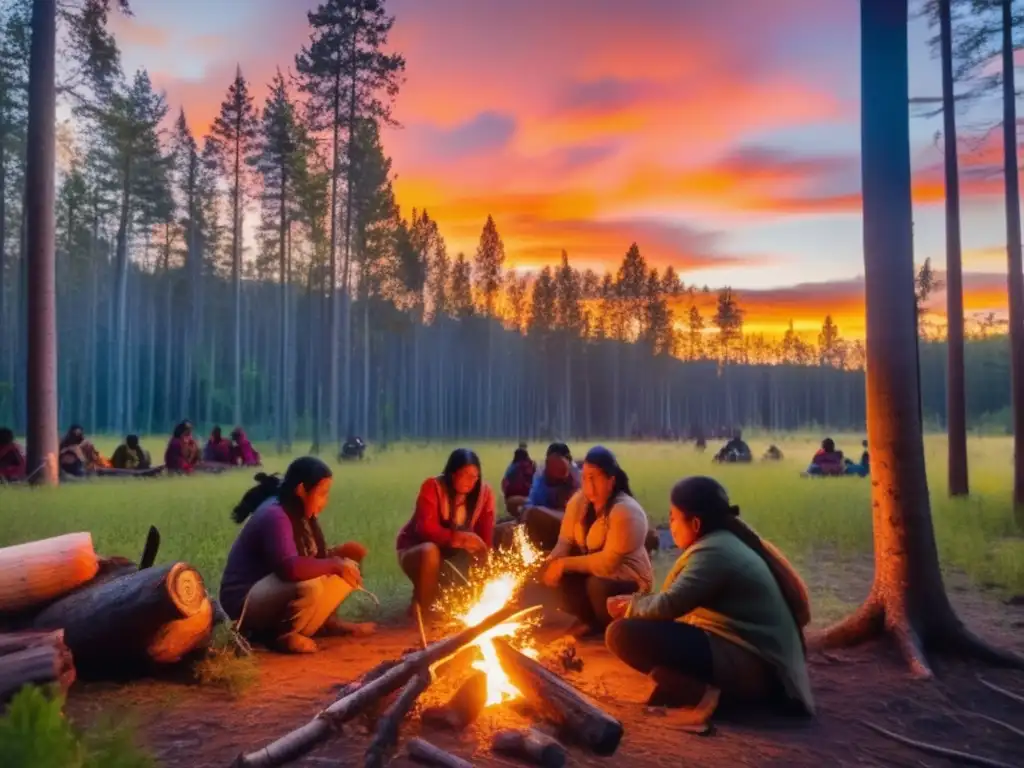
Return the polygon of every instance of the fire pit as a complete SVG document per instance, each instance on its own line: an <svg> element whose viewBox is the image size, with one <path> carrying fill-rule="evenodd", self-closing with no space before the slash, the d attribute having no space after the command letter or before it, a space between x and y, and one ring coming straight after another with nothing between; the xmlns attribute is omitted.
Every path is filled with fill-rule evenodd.
<svg viewBox="0 0 1024 768"><path fill-rule="evenodd" d="M424 726L461 730L469 725L485 709L523 698L549 722L574 741L600 755L613 755L623 735L622 725L559 676L539 664L532 638L540 605L520 610L513 601L541 562L541 556L519 528L512 548L493 554L485 566L474 570L459 588L448 590L440 602L443 615L452 617L453 634L393 661L385 661L341 690L337 700L304 725L263 748L239 757L234 764L240 768L273 768L298 758L329 737L337 727L364 713L372 716L385 699L391 702L379 717L363 764L369 768L382 766L390 750L397 744L400 727L423 692L438 678L457 666L449 660L472 654L472 673L446 705L423 711ZM554 768L564 763L565 749L549 735L533 730L496 734L493 750ZM465 766L466 762L420 739L409 745L414 756L441 766Z"/></svg>

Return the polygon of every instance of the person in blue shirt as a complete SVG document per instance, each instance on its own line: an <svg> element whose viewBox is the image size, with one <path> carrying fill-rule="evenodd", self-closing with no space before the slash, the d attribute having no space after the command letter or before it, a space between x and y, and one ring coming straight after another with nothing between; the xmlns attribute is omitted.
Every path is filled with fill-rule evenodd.
<svg viewBox="0 0 1024 768"><path fill-rule="evenodd" d="M564 443L551 443L547 451L543 469L534 476L532 485L521 515L521 519L531 540L544 551L550 551L557 542L563 516L569 500L580 489L580 473L572 458L569 447Z"/></svg>

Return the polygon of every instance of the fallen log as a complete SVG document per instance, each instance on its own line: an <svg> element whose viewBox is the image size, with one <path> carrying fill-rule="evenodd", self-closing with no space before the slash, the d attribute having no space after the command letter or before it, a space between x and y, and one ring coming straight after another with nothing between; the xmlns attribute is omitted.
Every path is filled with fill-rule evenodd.
<svg viewBox="0 0 1024 768"><path fill-rule="evenodd" d="M497 753L529 761L544 768L563 768L567 759L567 752L564 746L553 737L531 728L525 731L505 730L497 732L492 738L492 750Z"/></svg>
<svg viewBox="0 0 1024 768"><path fill-rule="evenodd" d="M63 642L63 632L58 631L43 633L19 633L0 636L0 705L5 704L25 685L56 685L65 693L75 679L75 669L71 654Z"/></svg>
<svg viewBox="0 0 1024 768"><path fill-rule="evenodd" d="M80 590L50 605L36 616L33 622L34 630L64 628L64 640L73 655L81 676L118 676L136 670L138 666L175 660L187 652L179 638L185 635L195 638L203 637L205 629L212 629L212 611L200 573L184 563L175 564L129 573L91 588ZM193 620L184 625L168 627L181 620Z"/></svg>
<svg viewBox="0 0 1024 768"><path fill-rule="evenodd" d="M387 751L397 744L399 730L402 722L412 708L417 698L431 684L431 674L429 670L424 670L408 681L401 693L380 719L373 739L365 754L364 768L382 768L385 762Z"/></svg>
<svg viewBox="0 0 1024 768"><path fill-rule="evenodd" d="M0 549L0 614L16 614L33 609L64 595L95 577L99 569L99 562L89 533L75 533Z"/></svg>
<svg viewBox="0 0 1024 768"><path fill-rule="evenodd" d="M475 721L486 705L487 699L487 676L485 672L474 671L472 675L462 684L449 702L441 706L425 709L421 717L424 723L431 726L456 731L464 730L468 725Z"/></svg>
<svg viewBox="0 0 1024 768"><path fill-rule="evenodd" d="M538 663L516 650L501 638L493 640L501 665L513 683L529 701L577 742L601 756L609 756L615 753L623 735L622 723L605 712L593 701Z"/></svg>
<svg viewBox="0 0 1024 768"><path fill-rule="evenodd" d="M406 748L411 758L416 761L442 768L473 768L472 764L439 748L428 741L418 738L414 738L407 743Z"/></svg>
<svg viewBox="0 0 1024 768"><path fill-rule="evenodd" d="M329 736L332 729L352 719L367 708L408 683L410 679L426 670L433 671L438 665L491 629L520 616L540 609L540 605L521 611L509 606L493 614L475 627L468 628L452 636L406 656L397 664L372 681L361 686L336 701L318 714L308 723L285 735L263 748L238 757L234 764L238 768L275 768L302 756Z"/></svg>

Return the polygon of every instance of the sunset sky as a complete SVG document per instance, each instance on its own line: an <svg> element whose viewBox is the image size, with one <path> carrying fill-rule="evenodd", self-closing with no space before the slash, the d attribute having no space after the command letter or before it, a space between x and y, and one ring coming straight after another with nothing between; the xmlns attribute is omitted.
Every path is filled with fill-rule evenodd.
<svg viewBox="0 0 1024 768"><path fill-rule="evenodd" d="M830 311L848 337L863 333L862 254L859 188L859 3L855 0L515 0L390 0L397 19L391 44L407 58L407 77L394 110L403 128L386 134L386 150L393 156L397 194L404 209L427 208L438 221L452 251L473 252L487 214L495 216L511 264L527 268L554 262L564 247L577 267L614 268L633 240L652 264L676 266L687 283L738 288L750 329L776 332L793 319L800 330L816 330ZM305 12L316 3L304 0L131 0L136 17L115 23L127 70L146 67L173 107L183 105L196 132L205 132L239 63L261 99L276 67L288 68L308 35ZM982 135L999 108L995 101L962 116L965 262L968 312L1002 311L1006 305L1000 134ZM942 156L935 142L939 119L912 120L917 262L929 257L940 271L944 262ZM911 95L939 94L939 66L930 54L928 25L918 20L911 29Z"/></svg>

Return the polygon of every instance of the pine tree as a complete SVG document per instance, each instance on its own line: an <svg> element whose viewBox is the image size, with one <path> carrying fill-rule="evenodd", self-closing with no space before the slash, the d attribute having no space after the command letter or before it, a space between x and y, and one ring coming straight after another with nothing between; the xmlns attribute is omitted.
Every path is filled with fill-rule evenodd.
<svg viewBox="0 0 1024 768"><path fill-rule="evenodd" d="M529 333L531 337L535 336L543 340L555 330L557 321L557 289L556 282L550 267L546 267L538 274L533 286L529 323Z"/></svg>
<svg viewBox="0 0 1024 768"><path fill-rule="evenodd" d="M691 304L688 314L687 325L688 359L693 360L698 360L702 358L704 349L703 336L705 323L699 309L695 304Z"/></svg>
<svg viewBox="0 0 1024 768"><path fill-rule="evenodd" d="M732 359L732 353L742 339L743 313L739 307L734 293L731 288L726 287L721 290L718 295L716 311L713 322L718 331L718 337L721 360L727 363Z"/></svg>
<svg viewBox="0 0 1024 768"><path fill-rule="evenodd" d="M471 317L475 314L472 292L471 265L463 253L458 253L451 268L450 283L448 290L448 303L452 317L464 320Z"/></svg>
<svg viewBox="0 0 1024 768"><path fill-rule="evenodd" d="M841 346L842 342L838 328L835 324L830 314L825 317L818 339L819 365L838 367L841 357Z"/></svg>
<svg viewBox="0 0 1024 768"><path fill-rule="evenodd" d="M505 255L504 245L492 216L488 216L480 238L475 257L473 268L477 293L480 299L483 316L489 318L494 316L496 299L502 283Z"/></svg>
<svg viewBox="0 0 1024 768"><path fill-rule="evenodd" d="M210 138L220 170L229 180L231 216L231 273L233 304L233 330L232 353L233 361L232 410L234 423L242 424L242 298L241 289L243 213L249 190L249 178L246 171L255 152L259 129L259 117L247 83L239 67L220 110L211 127Z"/></svg>

